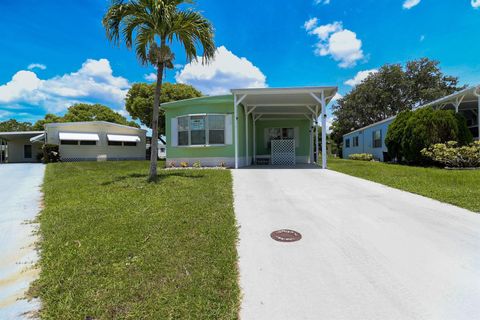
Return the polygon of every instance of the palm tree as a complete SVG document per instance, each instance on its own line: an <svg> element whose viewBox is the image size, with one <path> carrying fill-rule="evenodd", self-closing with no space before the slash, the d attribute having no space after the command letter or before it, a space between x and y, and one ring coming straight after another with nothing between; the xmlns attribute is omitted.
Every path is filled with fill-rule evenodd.
<svg viewBox="0 0 480 320"><path fill-rule="evenodd" d="M157 70L157 79L154 99L152 123L151 159L150 166L149 181L155 181L157 176L158 130L159 105L164 71L173 68L174 55L170 48L171 44L176 41L182 45L185 51L187 63L197 59L197 47L203 47L202 63L208 63L214 56L216 49L213 38L213 25L198 12L185 6L194 2L190 0L112 0L112 3L104 17L102 22L106 30L107 38L118 46L122 37L128 49L135 47L136 55L142 65L152 64Z"/></svg>

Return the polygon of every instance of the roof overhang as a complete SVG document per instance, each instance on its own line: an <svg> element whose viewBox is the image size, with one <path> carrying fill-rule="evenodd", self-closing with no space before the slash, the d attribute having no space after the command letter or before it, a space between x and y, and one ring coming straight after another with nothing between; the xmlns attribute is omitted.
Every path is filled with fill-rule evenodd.
<svg viewBox="0 0 480 320"><path fill-rule="evenodd" d="M0 132L0 138L5 140L16 139L29 139L35 136L37 136L44 133L44 131L20 131L16 132Z"/></svg>
<svg viewBox="0 0 480 320"><path fill-rule="evenodd" d="M45 133L41 133L41 134L35 136L31 138L30 137L30 142L35 143L40 142L44 142L45 138Z"/></svg>
<svg viewBox="0 0 480 320"><path fill-rule="evenodd" d="M236 104L241 104L246 108L248 113L261 114L263 119L270 117L270 118L289 117L287 118L297 117L305 119L305 117L310 118L314 117L318 118L321 112L322 104L327 105L333 98L337 92L337 87L330 86L328 87L305 87L283 88L261 88L239 89L232 89L231 91L235 98Z"/></svg>
<svg viewBox="0 0 480 320"><path fill-rule="evenodd" d="M460 104L464 103L473 102L477 102L479 98L480 94L480 85L472 86L460 91L455 93L441 98L421 106L414 109L417 109L427 107L439 107L441 108L448 105L452 105L457 108Z"/></svg>

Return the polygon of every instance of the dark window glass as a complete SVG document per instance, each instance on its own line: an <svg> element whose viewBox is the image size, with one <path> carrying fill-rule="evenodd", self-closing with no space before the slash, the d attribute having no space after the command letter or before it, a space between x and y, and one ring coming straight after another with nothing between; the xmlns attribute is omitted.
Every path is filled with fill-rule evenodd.
<svg viewBox="0 0 480 320"><path fill-rule="evenodd" d="M348 148L350 147L350 139L346 139L345 142L345 147Z"/></svg>
<svg viewBox="0 0 480 320"><path fill-rule="evenodd" d="M178 145L182 146L184 145L188 145L188 131L181 131L179 132L178 133Z"/></svg>
<svg viewBox="0 0 480 320"><path fill-rule="evenodd" d="M223 144L225 143L224 130L209 130L209 144L213 144L211 145L218 144Z"/></svg>
<svg viewBox="0 0 480 320"><path fill-rule="evenodd" d="M123 145L126 146L136 146L137 144L137 142L124 142Z"/></svg>
<svg viewBox="0 0 480 320"><path fill-rule="evenodd" d="M359 145L359 138L357 135L355 138L354 136L352 143L353 141L353 147L358 147Z"/></svg>
<svg viewBox="0 0 480 320"><path fill-rule="evenodd" d="M61 140L61 144L64 145L78 145L78 141L76 140Z"/></svg>
<svg viewBox="0 0 480 320"><path fill-rule="evenodd" d="M80 141L80 145L96 145L96 141Z"/></svg>
<svg viewBox="0 0 480 320"><path fill-rule="evenodd" d="M373 139L372 144L373 148L378 148L382 147L382 139L381 130L376 130L372 132L372 137Z"/></svg>
<svg viewBox="0 0 480 320"><path fill-rule="evenodd" d="M189 121L189 117L187 116L183 116L185 117L179 117L178 120L178 145L180 146L184 146L189 144L188 138L189 132L189 125L188 127Z"/></svg>
<svg viewBox="0 0 480 320"><path fill-rule="evenodd" d="M191 116L190 119L190 126L191 134L190 141L191 145L204 145L206 144L205 123L205 116Z"/></svg>
<svg viewBox="0 0 480 320"><path fill-rule="evenodd" d="M32 157L32 146L30 145L24 145L24 158L27 159L31 159Z"/></svg>
<svg viewBox="0 0 480 320"><path fill-rule="evenodd" d="M108 141L108 145L113 146L122 146L122 142L120 141Z"/></svg>

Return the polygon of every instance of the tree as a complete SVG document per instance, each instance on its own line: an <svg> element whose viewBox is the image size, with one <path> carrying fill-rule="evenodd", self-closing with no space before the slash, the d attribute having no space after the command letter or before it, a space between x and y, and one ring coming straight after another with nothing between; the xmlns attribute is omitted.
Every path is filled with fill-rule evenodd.
<svg viewBox="0 0 480 320"><path fill-rule="evenodd" d="M0 123L0 132L4 132L25 131L29 131L33 130L32 128L32 124L29 122L19 122L15 119L12 119L1 122Z"/></svg>
<svg viewBox="0 0 480 320"><path fill-rule="evenodd" d="M133 121L129 121L124 117L118 113L114 111L108 107L100 104L89 104L79 103L69 107L67 113L63 117L62 122L71 122L94 121L105 121L125 125L136 127L139 127L139 125Z"/></svg>
<svg viewBox="0 0 480 320"><path fill-rule="evenodd" d="M216 48L213 39L213 25L198 12L185 6L193 2L188 0L131 0L127 1L119 0L113 0L111 5L102 21L105 28L108 39L118 45L122 36L127 48L135 47L137 57L142 65L152 64L157 70L157 78L153 105L152 120L152 142L149 181L154 181L157 177L158 122L160 97L162 89L163 76L165 69L173 69L173 64L175 57L170 47L175 39L184 48L187 62L197 59L197 49L199 45L203 48L202 63L206 63L214 57Z"/></svg>
<svg viewBox="0 0 480 320"><path fill-rule="evenodd" d="M155 90L155 84L139 83L134 83L128 92L126 99L126 109L132 118L136 120L138 119L143 124L151 128L152 122L153 106ZM197 90L192 86L184 84L173 84L168 82L163 84L160 99L160 103L163 103L193 98L202 96L201 92ZM160 109L159 112L158 126L159 134L165 134L165 121L164 110Z"/></svg>
<svg viewBox="0 0 480 320"><path fill-rule="evenodd" d="M44 130L45 124L49 123L53 123L64 122L62 117L52 114L48 113L50 114L46 114L44 119L41 119L35 122L35 123L33 126L33 130L39 130L37 131Z"/></svg>
<svg viewBox="0 0 480 320"><path fill-rule="evenodd" d="M46 123L74 122L103 121L115 123L135 127L139 127L139 125L133 121L129 121L123 116L106 106L99 104L92 104L78 103L70 106L64 116L58 116L54 114L46 114L45 118L37 121L33 126L33 130L43 130Z"/></svg>
<svg viewBox="0 0 480 320"><path fill-rule="evenodd" d="M341 145L343 135L349 132L395 115L404 110L410 110L414 107L421 105L465 88L458 86L458 78L444 75L439 67L439 62L423 58L408 62L404 68L399 64L388 64L381 67L377 73L370 74L363 82L359 84L333 106L333 112L335 119L332 124L332 137L337 144Z"/></svg>
<svg viewBox="0 0 480 320"><path fill-rule="evenodd" d="M390 126L385 141L389 153L392 157L396 157L398 161L406 161L410 163L420 164L425 163L426 159L421 152L422 149L427 148L437 143L445 143L449 141L456 141L461 145L466 145L472 142L472 136L467 126L465 118L462 115L456 114L451 110L435 110L430 107L417 109L416 111L405 111L400 113L395 119Z"/></svg>

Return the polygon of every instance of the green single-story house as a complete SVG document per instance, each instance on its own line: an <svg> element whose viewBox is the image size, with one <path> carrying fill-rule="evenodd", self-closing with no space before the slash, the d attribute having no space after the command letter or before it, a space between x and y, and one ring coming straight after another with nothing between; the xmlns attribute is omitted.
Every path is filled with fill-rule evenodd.
<svg viewBox="0 0 480 320"><path fill-rule="evenodd" d="M257 164L290 165L314 163L318 151L318 119L321 118L322 136L322 167L326 169L326 107L337 92L337 87L300 87L298 88L273 88L233 89L229 95L209 96L166 103L161 105L165 112L167 144L167 164L186 162L191 165L196 162L200 162L202 166L226 166L236 168Z"/></svg>

